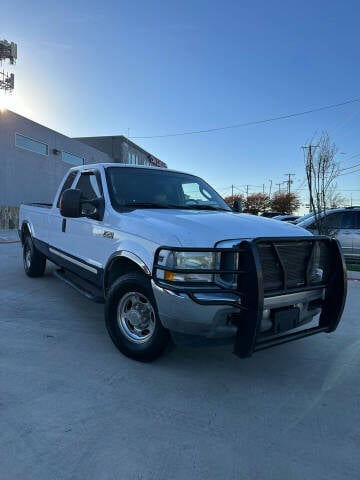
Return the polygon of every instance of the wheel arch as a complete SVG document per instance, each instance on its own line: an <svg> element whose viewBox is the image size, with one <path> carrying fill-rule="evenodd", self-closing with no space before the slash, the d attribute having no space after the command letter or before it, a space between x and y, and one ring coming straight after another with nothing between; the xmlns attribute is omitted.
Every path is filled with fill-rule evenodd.
<svg viewBox="0 0 360 480"><path fill-rule="evenodd" d="M27 221L23 221L20 232L20 239L23 245L27 235L33 236L33 230L32 226L29 221L25 220Z"/></svg>
<svg viewBox="0 0 360 480"><path fill-rule="evenodd" d="M139 257L131 252L125 251L121 251L112 255L109 259L105 268L103 284L103 288L105 295L106 295L110 287L114 282L118 278L122 275L132 272L139 272L146 275L147 277L151 277L151 272L143 260Z"/></svg>

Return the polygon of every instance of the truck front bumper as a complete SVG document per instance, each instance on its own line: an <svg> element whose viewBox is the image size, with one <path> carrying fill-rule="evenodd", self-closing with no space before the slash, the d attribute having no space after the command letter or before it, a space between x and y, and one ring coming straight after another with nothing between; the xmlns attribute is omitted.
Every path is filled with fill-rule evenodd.
<svg viewBox="0 0 360 480"><path fill-rule="evenodd" d="M236 289L232 291L216 288L208 291L201 289L191 291L188 286L183 289L177 285L176 288L153 279L152 286L162 324L172 332L210 339L234 339L234 353L240 357L249 357L256 351L322 332L331 332L336 329L341 317L346 297L346 270L341 250L337 241L326 237L304 237L291 239L267 238L243 242L238 248L247 253L249 261L247 271L240 274ZM325 272L323 281L312 283L309 266L305 268L303 274L304 282L302 286L294 286L294 279L284 266L284 258L281 258L281 250L290 245L295 252L300 241L310 246L309 264L316 244L321 244ZM269 275L265 268L269 268L269 251L278 264L278 271ZM311 321L318 315L318 324L311 328L300 328ZM279 281L277 289L273 286ZM275 273L279 276L277 281Z"/></svg>
<svg viewBox="0 0 360 480"><path fill-rule="evenodd" d="M158 286L152 281L153 290L162 323L169 331L191 335L197 335L212 339L235 337L238 329L239 309L225 305L212 305L213 300L221 301L220 296L212 294L199 294L192 297L185 293L176 293L172 291ZM313 307L324 300L324 289L319 289L309 292L300 292L267 298L264 301L264 307L259 330L263 334L269 333L273 327L272 317L275 311L286 308L297 308L299 312L298 325L302 325L311 321L316 314L320 313L320 308ZM223 294L222 298L224 302L236 301L232 296ZM193 298L201 300L200 304Z"/></svg>

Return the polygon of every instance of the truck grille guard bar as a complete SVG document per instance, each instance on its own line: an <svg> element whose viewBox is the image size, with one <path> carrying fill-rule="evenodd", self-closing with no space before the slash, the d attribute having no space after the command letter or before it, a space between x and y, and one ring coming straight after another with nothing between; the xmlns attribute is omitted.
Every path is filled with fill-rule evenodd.
<svg viewBox="0 0 360 480"><path fill-rule="evenodd" d="M181 294L188 294L193 301L205 305L230 305L239 311L233 315L233 323L238 326L234 347L234 353L241 358L250 357L254 352L323 332L329 333L335 331L340 321L345 303L347 288L346 268L340 245L337 240L322 236L304 237L267 237L250 240L244 240L232 248L188 248L163 246L156 250L152 278L159 287ZM285 330L297 330L292 332L268 335L263 335L260 330L264 307L264 300L275 296L317 290L324 290L324 297L320 305L321 311L317 327L300 329L296 326ZM168 267L159 260L160 252L166 250L173 252L209 252L220 255L229 253L236 255L238 264L236 268L190 269ZM157 274L162 271L170 271L174 273L212 274L214 279L211 283L172 281L160 279ZM227 274L236 275L236 286L226 286L226 282L219 282L220 277ZM199 298L196 294L207 294L222 295L221 299L206 300ZM315 273L322 278L316 279Z"/></svg>

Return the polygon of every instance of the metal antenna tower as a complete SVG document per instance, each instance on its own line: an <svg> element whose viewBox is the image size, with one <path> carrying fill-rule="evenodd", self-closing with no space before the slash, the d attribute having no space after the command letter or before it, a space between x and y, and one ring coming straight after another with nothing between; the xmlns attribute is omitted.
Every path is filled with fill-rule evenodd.
<svg viewBox="0 0 360 480"><path fill-rule="evenodd" d="M2 62L8 60L11 66L16 63L17 55L17 45L13 42L10 43L6 40L0 40L0 63L2 66ZM4 90L6 92L12 92L14 88L14 83L15 78L13 73L9 73L2 70L0 73L0 90Z"/></svg>

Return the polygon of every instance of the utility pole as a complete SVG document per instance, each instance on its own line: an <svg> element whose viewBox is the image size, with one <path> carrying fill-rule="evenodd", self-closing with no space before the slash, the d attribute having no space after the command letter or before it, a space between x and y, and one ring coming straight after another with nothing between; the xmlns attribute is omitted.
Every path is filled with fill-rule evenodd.
<svg viewBox="0 0 360 480"><path fill-rule="evenodd" d="M291 192L291 184L294 182L291 180L291 176L295 176L296 174L291 173L287 173L283 175L288 176L288 180L286 182L288 185L288 194L292 193Z"/></svg>
<svg viewBox="0 0 360 480"><path fill-rule="evenodd" d="M276 183L276 184L278 187L278 192L281 193L281 188L282 182L280 183Z"/></svg>
<svg viewBox="0 0 360 480"><path fill-rule="evenodd" d="M233 192L231 194L233 197L234 193L234 186L232 183L231 187L231 191Z"/></svg>
<svg viewBox="0 0 360 480"><path fill-rule="evenodd" d="M249 191L249 185L246 185L246 199L248 197Z"/></svg>
<svg viewBox="0 0 360 480"><path fill-rule="evenodd" d="M272 180L269 180L270 185L269 192L269 197L271 197L272 187Z"/></svg>
<svg viewBox="0 0 360 480"><path fill-rule="evenodd" d="M310 145L300 147L305 151L306 149L307 150L306 171L308 183L309 191L309 211L312 212L313 210L313 201L312 186L312 182L313 160L313 150L314 150L320 146L318 145Z"/></svg>

